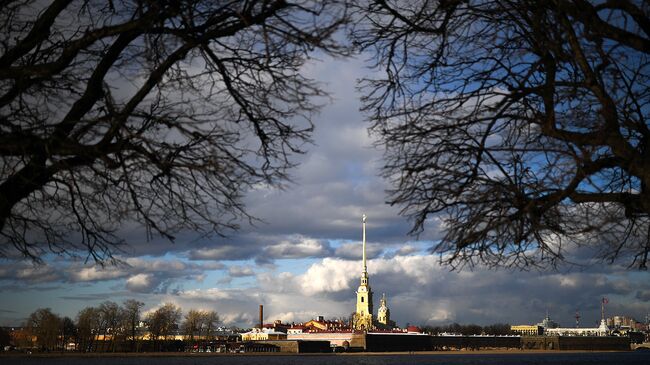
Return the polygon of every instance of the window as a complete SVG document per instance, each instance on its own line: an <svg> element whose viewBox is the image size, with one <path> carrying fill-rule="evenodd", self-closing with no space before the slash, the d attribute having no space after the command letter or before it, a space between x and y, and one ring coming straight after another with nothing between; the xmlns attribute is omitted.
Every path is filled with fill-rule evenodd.
<svg viewBox="0 0 650 365"><path fill-rule="evenodd" d="M364 302L364 297L361 297L361 302Z"/></svg>

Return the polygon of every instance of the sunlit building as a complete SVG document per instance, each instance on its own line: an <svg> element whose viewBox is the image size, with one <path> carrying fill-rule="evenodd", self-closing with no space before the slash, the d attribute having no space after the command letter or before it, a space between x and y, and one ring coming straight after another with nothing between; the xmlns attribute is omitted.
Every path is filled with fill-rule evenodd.
<svg viewBox="0 0 650 365"><path fill-rule="evenodd" d="M511 331L516 334L523 336L535 336L542 335L544 331L543 327L542 327L538 325L514 325L512 326L511 327Z"/></svg>
<svg viewBox="0 0 650 365"><path fill-rule="evenodd" d="M242 341L253 341L276 340L287 340L287 334L283 332L276 331L272 329L262 328L263 329L257 328L253 328L251 331L241 334Z"/></svg>

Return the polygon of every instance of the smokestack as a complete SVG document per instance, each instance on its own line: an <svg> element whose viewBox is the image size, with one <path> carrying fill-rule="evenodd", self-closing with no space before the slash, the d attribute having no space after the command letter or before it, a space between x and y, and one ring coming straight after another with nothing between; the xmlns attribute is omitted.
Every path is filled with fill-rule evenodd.
<svg viewBox="0 0 650 365"><path fill-rule="evenodd" d="M261 303L259 306L259 328L262 329L263 329L263 306Z"/></svg>

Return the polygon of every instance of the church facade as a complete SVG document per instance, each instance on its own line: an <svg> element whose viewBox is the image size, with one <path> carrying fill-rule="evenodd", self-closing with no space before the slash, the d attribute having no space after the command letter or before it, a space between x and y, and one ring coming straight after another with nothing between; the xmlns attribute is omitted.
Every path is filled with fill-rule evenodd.
<svg viewBox="0 0 650 365"><path fill-rule="evenodd" d="M390 319L390 311L387 306L385 295L382 298L376 319L373 314L373 293L369 281L369 277L366 262L366 222L367 218L365 213L362 218L362 240L363 248L362 261L362 271L360 280L360 284L356 292L356 309L353 315L352 322L353 329L357 331L369 331L379 328L386 328L391 327L395 324Z"/></svg>

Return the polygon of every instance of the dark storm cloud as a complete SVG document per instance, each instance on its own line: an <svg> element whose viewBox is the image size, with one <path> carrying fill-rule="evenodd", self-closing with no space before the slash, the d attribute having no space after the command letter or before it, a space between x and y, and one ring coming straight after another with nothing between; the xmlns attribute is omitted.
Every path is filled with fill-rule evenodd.
<svg viewBox="0 0 650 365"><path fill-rule="evenodd" d="M330 62L316 63L306 68L307 73L325 83L325 87L332 93L333 103L325 107L318 117L313 137L314 146L306 146L307 154L292 157L299 166L291 171L292 182L282 189L260 185L245 194L246 209L250 214L264 220L253 227L242 221L240 232L226 232L227 237L202 238L191 232L179 232L174 243L158 238L146 240L146 230L133 226L125 235L128 246L124 248L124 255L136 257L143 255L161 256L167 253L183 252L192 260L233 260L252 259L259 263L269 263L278 258L324 257L335 254L325 241L321 250L317 253L299 246L300 240L295 236L302 236L317 240L359 241L361 237L360 219L363 213L368 215L368 242L382 244L404 240L409 229L407 221L397 215L397 207L391 207L385 204L387 184L378 177L382 152L371 147L373 141L368 135L363 118L358 111L360 105L353 81L365 72L361 60ZM294 249L281 249L280 243L286 239L297 245Z"/></svg>
<svg viewBox="0 0 650 365"><path fill-rule="evenodd" d="M644 302L650 302L650 290L640 290L636 292L635 297L637 299Z"/></svg>

